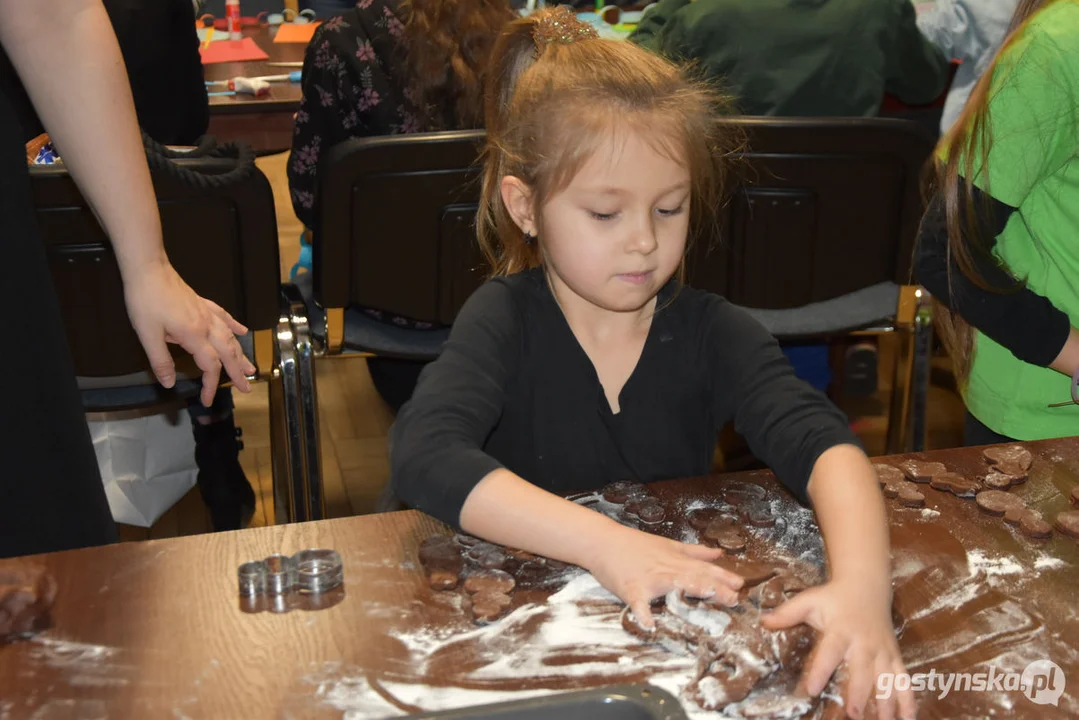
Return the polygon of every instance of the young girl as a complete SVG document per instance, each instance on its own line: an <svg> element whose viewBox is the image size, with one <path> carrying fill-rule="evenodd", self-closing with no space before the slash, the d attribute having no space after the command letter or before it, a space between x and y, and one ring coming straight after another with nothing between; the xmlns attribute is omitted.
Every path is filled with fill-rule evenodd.
<svg viewBox="0 0 1079 720"><path fill-rule="evenodd" d="M772 630L807 622L822 633L805 683L817 695L842 660L851 667L846 704L852 717L860 716L878 674L904 670L891 623L889 549L885 512L874 472L838 410L796 378L773 338L751 319L720 298L679 284L689 230L704 230L719 199L725 138L719 134L715 99L666 61L628 43L598 39L566 9L541 12L511 24L494 48L487 99L488 145L478 234L497 272L463 307L441 356L424 371L413 399L402 409L392 433L392 480L395 493L409 505L483 538L579 565L628 604L642 625L653 625L648 601L676 588L734 603L743 580L711 563L721 552L632 530L558 495L630 478L646 482L708 474L717 432L730 419L793 492L814 502L829 552L830 581L777 608L763 622ZM898 699L903 715L914 714L910 693Z"/></svg>
<svg viewBox="0 0 1079 720"><path fill-rule="evenodd" d="M921 229L916 275L938 302L937 322L953 360L967 407L967 445L1079 435L1079 405L1048 407L1069 401L1070 376L1079 377L1079 334L1074 327L1079 316L1079 248L1079 58L1079 2L1075 0L1023 0L1015 12L1010 33L990 70L982 78L954 129L940 143L936 173L936 190Z"/></svg>

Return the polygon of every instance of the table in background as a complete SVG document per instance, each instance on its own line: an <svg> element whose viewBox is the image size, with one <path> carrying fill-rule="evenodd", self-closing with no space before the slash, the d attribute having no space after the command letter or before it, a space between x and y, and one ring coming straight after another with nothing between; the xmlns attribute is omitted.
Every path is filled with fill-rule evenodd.
<svg viewBox="0 0 1079 720"><path fill-rule="evenodd" d="M262 153L290 150L293 130L293 116L297 110L302 95L299 83L275 82L272 86L269 94L261 97L243 95L210 97L210 118L209 133L221 142L243 141ZM252 38L270 57L265 61L251 61L203 65L205 80L225 80L239 76L249 77L286 74L300 68L278 67L267 64L271 62L303 62L306 46L301 43L273 43L271 27L244 27L244 35Z"/></svg>
<svg viewBox="0 0 1079 720"><path fill-rule="evenodd" d="M444 526L417 512L411 511L95 548L38 556L60 582L53 628L35 638L0 648L0 714L4 717L159 717L198 718L341 717L332 702L335 691L346 697L355 683L398 674L409 650L390 628L438 626L462 615L461 607L433 596L416 561L418 544ZM898 576L920 578L911 593L935 600L955 590L932 562L953 546L980 552L977 558L998 557L1040 570L1016 596L980 595L933 614L952 634L925 637L925 622L909 621L900 639L912 670L955 670L989 660L1017 635L983 633L959 656L935 660L933 652L984 627L987 613L1021 610L1036 620L1032 633L1047 642L1071 682L1059 706L1036 706L1016 692L1014 716L1059 717L1075 713L1079 704L1079 622L1074 607L1079 594L1079 543L1059 534L1041 543L1022 539L999 518L983 515L973 503L925 487L928 511L903 508L888 500ZM336 548L345 559L345 591L339 604L314 612L244 614L235 593L237 565L278 552L291 553L308 547ZM1015 491L1048 517L1068 507L1067 493L1079 482L1079 438L1027 443L1036 457L1029 482ZM747 480L775 488L771 474L758 472L653 484L654 493L674 508L676 499L714 497L726 481ZM984 474L986 467L978 449L960 449L917 454L913 457L942 461L957 472ZM920 717L950 717L971 711L978 694L956 693L923 709ZM948 523L929 520L934 508L947 510ZM556 679L546 678L543 687L567 687ZM926 566L918 573L908 565L919 558ZM438 695L423 695L436 705Z"/></svg>

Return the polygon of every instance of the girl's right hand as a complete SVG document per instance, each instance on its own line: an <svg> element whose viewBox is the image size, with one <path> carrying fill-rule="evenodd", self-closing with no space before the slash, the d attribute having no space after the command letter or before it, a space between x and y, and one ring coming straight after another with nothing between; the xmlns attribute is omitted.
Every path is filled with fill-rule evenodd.
<svg viewBox="0 0 1079 720"><path fill-rule="evenodd" d="M594 550L585 566L603 587L615 594L627 604L642 627L651 629L654 624L650 606L652 600L674 590L682 590L695 597L714 597L732 606L737 603L739 589L745 584L742 577L711 563L723 554L722 550L682 543L618 525Z"/></svg>

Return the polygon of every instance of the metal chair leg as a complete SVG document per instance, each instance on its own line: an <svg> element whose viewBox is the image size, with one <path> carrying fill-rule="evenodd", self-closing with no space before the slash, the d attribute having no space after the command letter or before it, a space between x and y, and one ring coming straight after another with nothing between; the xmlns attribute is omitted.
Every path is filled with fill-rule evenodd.
<svg viewBox="0 0 1079 720"><path fill-rule="evenodd" d="M296 286L287 285L282 288L288 308L290 325L292 329L298 381L298 404L303 435L306 494L306 520L324 519L326 513L325 496L321 473L321 450L317 401L317 387L314 360L315 352L305 304Z"/></svg>
<svg viewBox="0 0 1079 720"><path fill-rule="evenodd" d="M915 293L917 305L914 323L910 398L910 427L911 449L916 452L925 450L927 442L927 415L928 393L930 381L933 331L932 314L932 301L927 291L920 287Z"/></svg>
<svg viewBox="0 0 1079 720"><path fill-rule="evenodd" d="M279 456L285 460L281 477L275 477L275 518L277 523L307 521L306 479L305 450L304 446L297 361L293 333L286 305L282 310L276 333L276 347L278 359L270 389L272 407L277 404L283 420L283 439Z"/></svg>
<svg viewBox="0 0 1079 720"><path fill-rule="evenodd" d="M887 427L886 454L898 454L908 451L911 377L913 339L913 329L908 326L898 326L896 334L899 340L899 351L895 361Z"/></svg>

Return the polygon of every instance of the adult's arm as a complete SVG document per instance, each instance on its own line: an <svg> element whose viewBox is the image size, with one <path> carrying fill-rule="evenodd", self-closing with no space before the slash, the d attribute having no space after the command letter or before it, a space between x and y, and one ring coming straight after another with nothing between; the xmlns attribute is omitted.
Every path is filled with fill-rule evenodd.
<svg viewBox="0 0 1079 720"><path fill-rule="evenodd" d="M175 367L165 342L177 342L193 355L204 376L203 401L209 403L217 389L222 363L239 390L250 390L244 375L256 370L244 357L232 332L247 332L222 309L196 295L174 271L164 251L159 215L139 132L125 67L109 19L99 0L0 0L0 41L26 88L37 112L64 159L64 163L97 216L113 246L123 278L129 315L160 382L170 388L175 382Z"/></svg>

